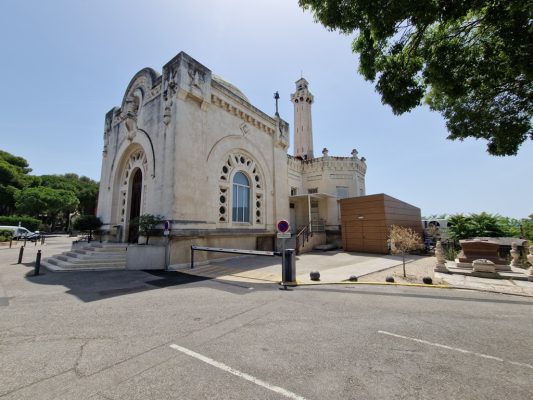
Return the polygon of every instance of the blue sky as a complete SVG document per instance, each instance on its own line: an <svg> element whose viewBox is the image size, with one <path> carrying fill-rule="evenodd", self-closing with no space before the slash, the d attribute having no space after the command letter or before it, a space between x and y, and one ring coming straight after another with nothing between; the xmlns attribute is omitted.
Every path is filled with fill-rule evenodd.
<svg viewBox="0 0 533 400"><path fill-rule="evenodd" d="M243 91L255 106L272 115L274 111L273 92L280 92L280 115L293 126L293 112L290 96L294 89L294 83L303 73L314 96L313 121L315 155L327 146L330 155L348 156L354 147L367 159L367 194L385 193L420 207L423 214L489 212L514 217L525 217L533 212L532 156L533 142L524 143L517 157L494 157L487 154L485 141L468 140L456 142L446 140L447 132L442 117L424 106L402 116L395 116L388 106L383 105L372 84L357 74L357 57L351 53L351 37L328 31L313 21L312 15L299 9L296 0L150 0L47 0L3 0L0 18L0 65L2 93L0 97L0 148L27 159L36 175L72 172L99 180L105 112L120 104L129 81L138 70L148 66L160 71L163 65L179 52L184 51Z"/></svg>

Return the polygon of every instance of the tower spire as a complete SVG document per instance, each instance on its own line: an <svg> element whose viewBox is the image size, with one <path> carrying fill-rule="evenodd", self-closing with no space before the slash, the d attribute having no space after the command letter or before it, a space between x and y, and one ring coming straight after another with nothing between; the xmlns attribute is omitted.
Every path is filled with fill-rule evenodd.
<svg viewBox="0 0 533 400"><path fill-rule="evenodd" d="M296 81L296 91L291 96L291 101L294 105L294 156L304 159L310 159L314 157L313 152L312 120L311 111L311 106L314 101L314 96L308 91L308 83L303 77Z"/></svg>

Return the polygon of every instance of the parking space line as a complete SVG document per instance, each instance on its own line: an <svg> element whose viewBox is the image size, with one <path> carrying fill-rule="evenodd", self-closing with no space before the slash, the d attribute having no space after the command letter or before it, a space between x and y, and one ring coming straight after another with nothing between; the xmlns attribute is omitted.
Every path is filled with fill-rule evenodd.
<svg viewBox="0 0 533 400"><path fill-rule="evenodd" d="M265 388L291 399L298 400L306 400L305 398L280 387L268 383L243 372L237 370L227 365L195 352L193 351L175 344L171 344L170 347L183 353L215 367L251 382L257 385Z"/></svg>
<svg viewBox="0 0 533 400"><path fill-rule="evenodd" d="M501 358L472 351L454 347L437 343L431 342L425 340L414 338L379 330L378 333L399 338L408 340L437 347L458 352L473 355L479 357L496 361L508 363L514 365L528 368L533 369L533 365L525 363L517 362L513 361L505 360Z"/></svg>

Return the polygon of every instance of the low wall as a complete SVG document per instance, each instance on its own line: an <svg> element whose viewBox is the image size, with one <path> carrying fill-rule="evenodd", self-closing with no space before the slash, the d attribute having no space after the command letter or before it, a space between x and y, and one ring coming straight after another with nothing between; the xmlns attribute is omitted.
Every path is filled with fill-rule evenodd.
<svg viewBox="0 0 533 400"><path fill-rule="evenodd" d="M226 236L222 235L187 237L172 237L170 240L170 265L174 266L178 266L190 264L191 256L191 245L210 247L226 248L250 250L261 250L272 251L273 236L267 235L257 235L251 234L249 235L242 235ZM228 258L228 254L223 253L205 252L195 252L195 264L200 265L209 261L217 259Z"/></svg>
<svg viewBox="0 0 533 400"><path fill-rule="evenodd" d="M129 245L127 250L126 269L134 270L165 269L165 264L166 252L164 246L140 245Z"/></svg>

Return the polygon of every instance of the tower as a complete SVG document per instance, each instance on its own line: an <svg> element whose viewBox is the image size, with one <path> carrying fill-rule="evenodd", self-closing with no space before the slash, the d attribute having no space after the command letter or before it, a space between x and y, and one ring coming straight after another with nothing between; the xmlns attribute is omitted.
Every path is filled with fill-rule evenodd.
<svg viewBox="0 0 533 400"><path fill-rule="evenodd" d="M308 83L302 76L296 83L296 91L291 96L291 100L294 105L294 156L304 159L310 159L314 157L313 152L312 120L311 111L311 106L314 100L313 96L308 89Z"/></svg>

